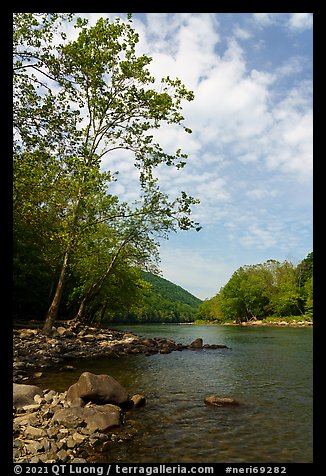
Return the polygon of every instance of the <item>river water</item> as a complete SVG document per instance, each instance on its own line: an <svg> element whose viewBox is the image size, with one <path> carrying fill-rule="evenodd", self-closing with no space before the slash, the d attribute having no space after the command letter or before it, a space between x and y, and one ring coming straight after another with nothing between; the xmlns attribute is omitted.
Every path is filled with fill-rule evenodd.
<svg viewBox="0 0 326 476"><path fill-rule="evenodd" d="M127 416L124 432L138 430L130 440L114 444L108 452L97 456L96 462L152 463L312 463L312 328L246 327L206 325L151 325L117 326L142 336L171 338L178 342L189 343L199 336L208 344L227 344L228 349L186 350L167 354L141 355L130 355L115 359L80 360L71 362L77 369L72 372L48 372L44 374L42 385L60 391L65 390L77 380L82 371L109 374L126 387L130 394L140 393L146 395L147 403L145 407L132 410ZM241 403L239 407L218 408L205 405L203 400L210 395L236 397Z"/></svg>

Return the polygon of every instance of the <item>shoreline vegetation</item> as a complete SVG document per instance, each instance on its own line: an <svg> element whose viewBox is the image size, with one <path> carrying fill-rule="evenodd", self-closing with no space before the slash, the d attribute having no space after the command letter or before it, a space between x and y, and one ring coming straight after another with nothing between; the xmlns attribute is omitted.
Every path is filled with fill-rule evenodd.
<svg viewBox="0 0 326 476"><path fill-rule="evenodd" d="M200 325L210 325L233 326L237 326L241 327L244 326L283 327L313 327L313 321L312 317L306 316L291 316L289 317L272 317L261 320L262 319L255 319L241 322L233 321L220 322L218 321L212 321L196 320L193 324Z"/></svg>

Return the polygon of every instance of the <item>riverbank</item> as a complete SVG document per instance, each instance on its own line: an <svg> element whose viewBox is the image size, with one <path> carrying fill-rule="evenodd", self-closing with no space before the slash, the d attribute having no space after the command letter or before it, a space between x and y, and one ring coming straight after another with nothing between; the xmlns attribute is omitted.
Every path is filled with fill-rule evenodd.
<svg viewBox="0 0 326 476"><path fill-rule="evenodd" d="M144 407L125 410L125 424L106 432L93 432L94 440L88 434L86 418L75 428L67 428L61 423L54 423L51 411L58 412L55 407L46 412L47 404L41 403L29 425L40 430L20 428L20 433L15 434L15 445L25 445L15 450L18 458L20 450L24 460L35 458L45 459L51 455L46 440L63 449L58 458L68 458L67 464L79 458L95 463L124 462L134 463L203 462L252 462L311 462L311 388L312 328L284 328L258 327L242 328L238 326L148 325L126 326L117 329L149 338L160 336L187 344L200 336L204 342L226 344L228 349L173 352L167 355L156 354L149 356L143 353L123 355L119 358L85 358L56 364L39 378L23 381L42 388L46 399L50 398L49 389L55 389L53 405L56 406L56 396L60 399L58 411L67 403L65 392L78 381L81 374L86 370L95 374L112 376L132 395L143 394L147 400ZM220 409L207 406L203 401L209 394L235 398L241 403L239 407ZM15 416L22 417L32 411L19 411ZM29 451L33 448L38 452L22 454L26 445ZM80 435L87 436L82 445ZM50 433L42 437L43 430ZM44 421L37 427L39 418ZM69 364L69 369L59 370Z"/></svg>
<svg viewBox="0 0 326 476"><path fill-rule="evenodd" d="M100 329L92 327L55 327L51 336L43 335L39 329L14 329L13 348L14 360L13 364L14 398L13 404L14 462L43 463L75 463L90 462L93 454L99 451L106 451L110 444L127 440L133 437L135 430L129 427L125 429L124 424L129 412L145 404L146 396L137 394L130 398L128 392L116 381L107 375L97 375L86 372L82 373L78 382L63 392L41 388L43 370L54 367L63 372L75 370L68 362L73 359L118 358L124 355L142 353L148 356L156 353L168 354L174 351L228 348L222 344L204 344L202 339L198 338L189 344L178 343L171 339L158 337L148 338L115 329ZM40 382L40 386L29 384L30 379Z"/></svg>
<svg viewBox="0 0 326 476"><path fill-rule="evenodd" d="M227 347L222 344L204 344L200 338L189 344L178 343L171 339L159 337L150 338L142 337L136 334L115 329L99 328L78 325L65 327L61 326L54 328L51 336L43 335L40 329L14 329L13 334L13 382L26 383L29 379L41 377L43 370L50 367L55 367L63 371L69 371L69 361L75 359L92 358L118 358L124 355L142 353L149 356L156 353L166 354L176 351L191 349L205 348L214 349Z"/></svg>
<svg viewBox="0 0 326 476"><path fill-rule="evenodd" d="M313 321L304 319L292 319L272 318L270 319L259 320L259 319L240 322L232 321L227 322L209 321L195 321L195 325L210 325L233 326L253 326L276 327L313 327Z"/></svg>

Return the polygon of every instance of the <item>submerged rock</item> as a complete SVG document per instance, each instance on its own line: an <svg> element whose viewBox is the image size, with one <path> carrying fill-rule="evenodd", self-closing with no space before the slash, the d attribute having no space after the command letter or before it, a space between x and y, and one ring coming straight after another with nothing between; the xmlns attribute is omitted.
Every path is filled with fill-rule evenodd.
<svg viewBox="0 0 326 476"><path fill-rule="evenodd" d="M229 397L224 397L213 395L206 398L205 398L204 402L208 405L217 406L217 407L228 406L236 406L240 405L240 403L237 399Z"/></svg>

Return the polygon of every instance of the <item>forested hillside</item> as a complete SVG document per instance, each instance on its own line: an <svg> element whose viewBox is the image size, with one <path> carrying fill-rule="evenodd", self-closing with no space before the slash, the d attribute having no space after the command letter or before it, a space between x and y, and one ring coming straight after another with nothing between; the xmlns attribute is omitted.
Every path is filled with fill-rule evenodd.
<svg viewBox="0 0 326 476"><path fill-rule="evenodd" d="M262 264L244 266L235 271L229 281L213 298L206 300L198 307L198 318L207 321L223 322L232 320L237 322L274 317L282 317L297 316L310 320L313 315L313 254L312 252L296 266L289 261L279 262L275 260L269 260Z"/></svg>
<svg viewBox="0 0 326 476"><path fill-rule="evenodd" d="M187 322L191 322L195 320L197 316L197 310L202 301L181 287L157 275L147 272L142 272L142 277L149 286L143 290L143 297L141 303L133 307L127 312L116 312L112 317L113 321L118 322Z"/></svg>

